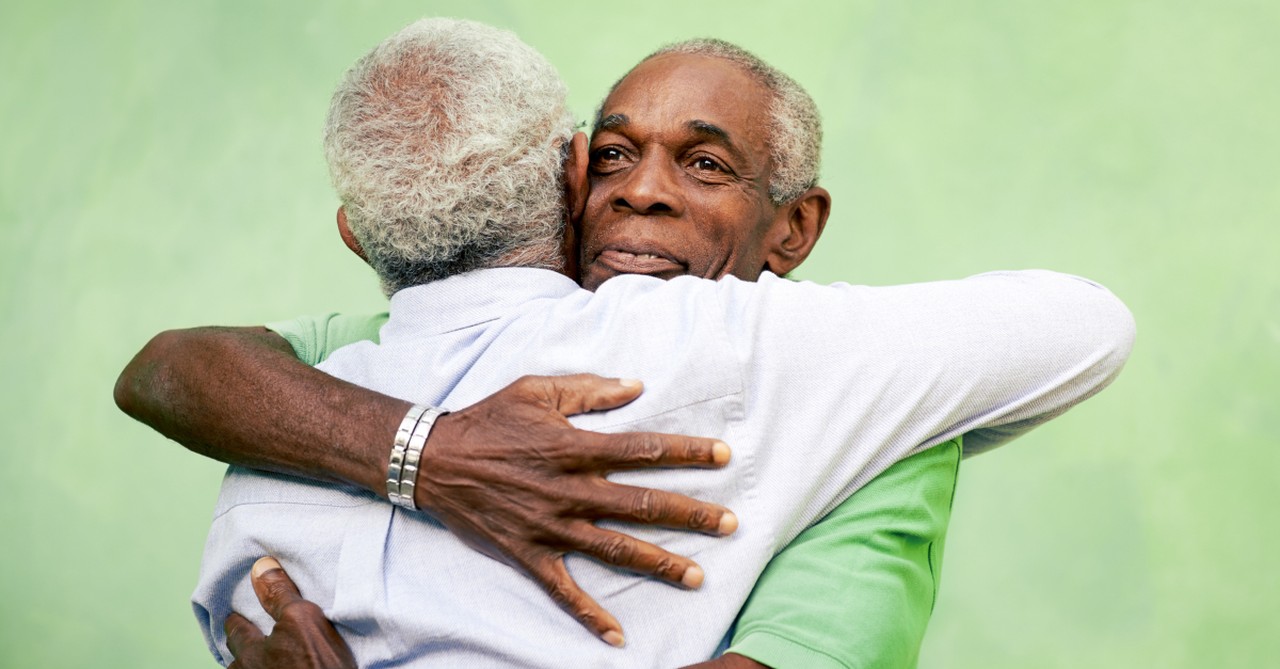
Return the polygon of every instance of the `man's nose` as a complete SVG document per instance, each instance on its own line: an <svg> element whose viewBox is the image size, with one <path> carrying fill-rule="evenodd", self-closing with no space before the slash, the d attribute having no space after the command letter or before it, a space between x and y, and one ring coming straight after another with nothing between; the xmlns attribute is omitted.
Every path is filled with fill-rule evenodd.
<svg viewBox="0 0 1280 669"><path fill-rule="evenodd" d="M629 169L615 194L612 205L616 211L629 211L645 215L659 215L680 216L683 212L683 201L680 195L677 180L680 176L675 173L675 167L662 157L651 155L643 158Z"/></svg>

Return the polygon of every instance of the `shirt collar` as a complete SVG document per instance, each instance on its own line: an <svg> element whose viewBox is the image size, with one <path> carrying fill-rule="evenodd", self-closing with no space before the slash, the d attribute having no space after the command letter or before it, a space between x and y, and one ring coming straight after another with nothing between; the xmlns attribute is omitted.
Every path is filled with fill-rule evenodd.
<svg viewBox="0 0 1280 669"><path fill-rule="evenodd" d="M457 330L502 317L529 300L564 297L582 289L568 277L552 270L529 268L494 268L473 271L398 291L390 299L390 318L381 331L381 339L385 341L408 334L435 334Z"/></svg>

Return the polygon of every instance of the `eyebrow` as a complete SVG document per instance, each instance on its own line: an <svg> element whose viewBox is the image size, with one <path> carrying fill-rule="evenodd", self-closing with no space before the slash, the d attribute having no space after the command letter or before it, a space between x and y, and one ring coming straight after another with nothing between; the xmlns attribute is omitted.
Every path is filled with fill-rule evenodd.
<svg viewBox="0 0 1280 669"><path fill-rule="evenodd" d="M686 127L698 134L703 135L711 136L731 145L733 144L728 132L716 125L699 119L695 119L686 123Z"/></svg>
<svg viewBox="0 0 1280 669"><path fill-rule="evenodd" d="M733 140L729 132L719 126L700 119L689 120L685 125L691 131L707 140L715 140L731 153L738 159L745 160L746 155Z"/></svg>
<svg viewBox="0 0 1280 669"><path fill-rule="evenodd" d="M742 152L733 140L728 131L717 125L700 119L694 119L685 123L685 127L695 134L705 139L712 139L723 145L736 156L741 157ZM614 113L604 116L600 116L594 126L593 134L602 130L616 130L630 124L629 116L619 113Z"/></svg>
<svg viewBox="0 0 1280 669"><path fill-rule="evenodd" d="M615 113L598 118L598 119L592 132L597 132L601 130L613 130L629 124L629 118L624 114Z"/></svg>

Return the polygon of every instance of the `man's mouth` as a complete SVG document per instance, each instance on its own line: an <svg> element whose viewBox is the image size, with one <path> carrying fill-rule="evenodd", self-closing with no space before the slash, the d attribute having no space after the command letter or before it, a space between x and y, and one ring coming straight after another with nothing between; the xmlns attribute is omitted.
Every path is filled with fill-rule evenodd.
<svg viewBox="0 0 1280 669"><path fill-rule="evenodd" d="M641 274L654 275L672 273L683 273L684 269L683 265L665 256L650 251L632 250L627 250L616 248L607 248L596 257L596 262L619 274Z"/></svg>

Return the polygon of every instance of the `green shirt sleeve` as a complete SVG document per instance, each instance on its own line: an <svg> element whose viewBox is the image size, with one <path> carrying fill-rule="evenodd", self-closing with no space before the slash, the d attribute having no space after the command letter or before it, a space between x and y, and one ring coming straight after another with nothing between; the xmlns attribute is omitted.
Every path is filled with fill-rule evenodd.
<svg viewBox="0 0 1280 669"><path fill-rule="evenodd" d="M355 316L333 313L316 316L305 316L278 322L266 324L266 328L284 337L293 348L297 358L308 365L318 364L339 348L358 341L370 340L378 343L380 327L388 321L388 313Z"/></svg>
<svg viewBox="0 0 1280 669"><path fill-rule="evenodd" d="M920 645L935 602L945 533L949 521L961 449L958 438L898 462L854 494L822 520L801 534L769 563L740 614L729 650L775 668L895 668L916 666Z"/></svg>

